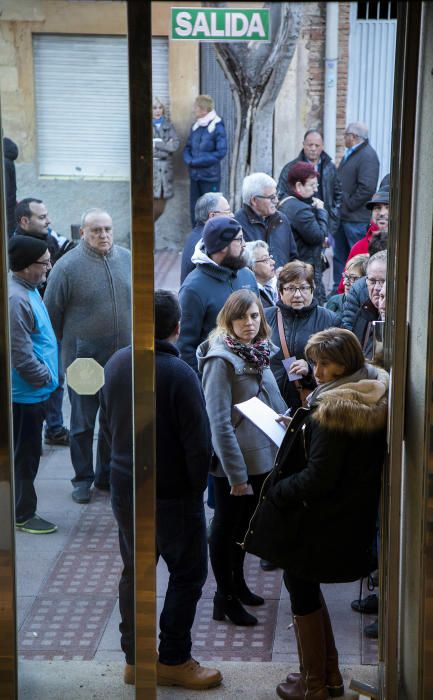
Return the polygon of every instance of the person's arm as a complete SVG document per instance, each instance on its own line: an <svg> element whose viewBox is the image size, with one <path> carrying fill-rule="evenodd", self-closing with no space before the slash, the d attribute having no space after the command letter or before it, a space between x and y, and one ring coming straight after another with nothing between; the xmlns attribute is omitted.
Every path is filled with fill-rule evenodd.
<svg viewBox="0 0 433 700"><path fill-rule="evenodd" d="M305 503L308 508L310 502L332 498L332 495L339 483L342 473L346 469L347 447L347 441L342 434L338 434L320 426L312 420L310 443L308 447L307 463L304 469L281 480L271 489L269 496L277 505L285 506L291 503Z"/></svg>
<svg viewBox="0 0 433 700"><path fill-rule="evenodd" d="M60 262L51 270L49 275L46 289L44 295L44 302L47 308L54 331L58 340L61 341L63 334L64 313L67 306L69 295L69 279L67 273L63 268Z"/></svg>
<svg viewBox="0 0 433 700"><path fill-rule="evenodd" d="M20 377L34 387L41 387L51 382L52 378L49 368L35 355L31 335L35 330L35 322L33 313L30 303L23 299L14 299L10 306L11 359L12 368L16 370Z"/></svg>
<svg viewBox="0 0 433 700"><path fill-rule="evenodd" d="M175 152L178 148L180 142L174 127L171 123L170 128L168 134L168 140L162 140L158 143L156 147L156 151L163 151L169 153Z"/></svg>
<svg viewBox="0 0 433 700"><path fill-rule="evenodd" d="M346 295L342 313L341 327L352 331L354 327L355 321L361 305L360 290L357 282L354 283L351 288L348 295Z"/></svg>
<svg viewBox="0 0 433 700"><path fill-rule="evenodd" d="M232 383L234 375L234 368L222 358L215 357L207 360L204 366L203 375L203 386L206 402L206 406L211 428L213 446L231 486L245 484L248 479L248 470L231 421L232 401Z"/></svg>
<svg viewBox="0 0 433 700"><path fill-rule="evenodd" d="M185 367L185 376L182 386L176 387L175 400L175 406L177 414L177 421L179 428L179 435L183 448L190 482L194 487L194 492L202 494L206 487L212 451L211 434L203 392L197 376L189 367Z"/></svg>
<svg viewBox="0 0 433 700"><path fill-rule="evenodd" d="M301 207L292 219L288 217L290 222L304 242L308 245L317 245L322 244L327 233L328 215L325 209L315 209L308 207Z"/></svg>
<svg viewBox="0 0 433 700"><path fill-rule="evenodd" d="M191 165L192 161L192 130L190 130L190 133L188 137L187 141L183 150L183 159L187 166Z"/></svg>
<svg viewBox="0 0 433 700"><path fill-rule="evenodd" d="M177 344L181 357L191 368L197 372L197 363L196 352L199 345L202 340L202 331L205 313L205 310L201 299L197 293L184 285L180 290L179 295L179 302L182 310L180 335Z"/></svg>
<svg viewBox="0 0 433 700"><path fill-rule="evenodd" d="M282 219L284 223L279 225L272 231L269 238L269 252L274 258L276 269L284 265L288 262L297 258L297 248L292 231L292 229L284 213L278 211L277 215Z"/></svg>

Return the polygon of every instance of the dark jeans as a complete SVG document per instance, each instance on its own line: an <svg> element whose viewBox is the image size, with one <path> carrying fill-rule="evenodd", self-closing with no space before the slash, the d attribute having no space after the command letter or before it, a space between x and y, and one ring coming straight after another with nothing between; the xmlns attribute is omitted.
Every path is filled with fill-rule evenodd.
<svg viewBox="0 0 433 700"><path fill-rule="evenodd" d="M204 194L208 192L218 192L220 185L220 181L213 182L211 181L197 181L190 178L190 213L192 225L195 226L195 206L198 199Z"/></svg>
<svg viewBox="0 0 433 700"><path fill-rule="evenodd" d="M368 223L345 222L341 221L339 226L335 234L335 241L333 255L333 263L334 289L337 289L340 282L342 273L345 267L346 261L350 251L353 245L364 237L369 226Z"/></svg>
<svg viewBox="0 0 433 700"><path fill-rule="evenodd" d="M68 386L68 390L71 406L70 435L70 446L71 460L76 476L71 480L74 487L86 483L90 486L94 480L96 485L105 486L109 484L110 476L109 472L110 450L100 430L98 435L95 473L93 469L93 441L96 418L99 407L99 393L92 395L79 395Z"/></svg>
<svg viewBox="0 0 433 700"><path fill-rule="evenodd" d="M46 423L46 431L55 433L57 431L63 426L63 415L62 408L64 393L64 378L65 378L61 356L61 347L58 343L58 378L59 386L51 395L47 403L47 410L45 419Z"/></svg>
<svg viewBox="0 0 433 700"><path fill-rule="evenodd" d="M291 607L294 615L306 615L314 612L322 607L321 597L320 583L302 580L285 570L284 573L284 582L289 593L291 601Z"/></svg>
<svg viewBox="0 0 433 700"><path fill-rule="evenodd" d="M34 483L39 466L42 444L42 428L48 401L31 404L13 403L14 470L15 482L15 516L16 522L21 523L26 521L35 515L37 503L37 498Z"/></svg>
<svg viewBox="0 0 433 700"><path fill-rule="evenodd" d="M211 563L217 585L218 592L225 596L234 594L236 585L244 580L243 567L245 552L237 543L242 542L250 520L257 505L262 485L267 473L258 475L249 475L248 480L253 489L254 495L250 496L231 496L229 480L224 477L214 477L215 510L209 542L209 550Z"/></svg>
<svg viewBox="0 0 433 700"><path fill-rule="evenodd" d="M160 618L160 632L159 659L163 664L174 665L183 663L191 657L191 630L194 620L196 609L207 575L207 553L204 508L201 496L194 501L178 500L157 500L156 534L156 557L162 556L166 563L169 571L169 580L163 609ZM113 470L111 477L111 495L113 511L119 527L119 538L120 550L124 566L119 585L119 603L122 622L119 627L121 635L121 646L128 664L135 664L134 613L134 549L132 480Z"/></svg>

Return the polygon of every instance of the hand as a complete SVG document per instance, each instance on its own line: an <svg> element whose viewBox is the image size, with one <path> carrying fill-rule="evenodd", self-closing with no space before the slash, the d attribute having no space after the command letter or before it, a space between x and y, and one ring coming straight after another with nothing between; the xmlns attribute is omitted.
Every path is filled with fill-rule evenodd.
<svg viewBox="0 0 433 700"><path fill-rule="evenodd" d="M302 360L296 360L290 367L290 372L298 374L300 376L307 376L309 372L309 368L308 363L304 360L300 359Z"/></svg>
<svg viewBox="0 0 433 700"><path fill-rule="evenodd" d="M285 428L289 427L290 424L293 418L287 415L278 415L278 416L275 420L275 421L283 424Z"/></svg>
<svg viewBox="0 0 433 700"><path fill-rule="evenodd" d="M253 495L253 491L251 485L246 482L245 483L233 485L231 487L230 495L234 496L238 496Z"/></svg>
<svg viewBox="0 0 433 700"><path fill-rule="evenodd" d="M312 199L312 206L318 209L323 209L324 207L324 202L318 198L314 197Z"/></svg>

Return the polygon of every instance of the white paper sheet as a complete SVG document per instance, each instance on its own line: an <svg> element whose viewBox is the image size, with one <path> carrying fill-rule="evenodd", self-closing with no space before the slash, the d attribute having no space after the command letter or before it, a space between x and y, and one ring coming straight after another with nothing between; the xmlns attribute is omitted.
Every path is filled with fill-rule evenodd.
<svg viewBox="0 0 433 700"><path fill-rule="evenodd" d="M266 404L256 397L254 397L249 400L235 405L239 411L263 432L267 435L272 442L279 447L283 440L286 430L282 424L276 422L278 414Z"/></svg>

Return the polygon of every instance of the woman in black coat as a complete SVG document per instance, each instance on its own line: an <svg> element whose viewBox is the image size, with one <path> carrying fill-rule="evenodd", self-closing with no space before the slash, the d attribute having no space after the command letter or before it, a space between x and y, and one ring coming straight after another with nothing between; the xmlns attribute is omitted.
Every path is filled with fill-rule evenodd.
<svg viewBox="0 0 433 700"><path fill-rule="evenodd" d="M309 398L309 409L300 408L293 417L278 453L274 467L262 490L260 503L251 521L243 545L246 550L272 561L284 568L284 581L290 595L301 665L301 674L290 674L277 688L277 694L285 700L299 700L308 696L320 700L343 695L344 691L330 619L320 589L320 582L331 583L353 581L368 574L372 567L372 552L380 490L381 470L385 454L386 436L388 375L384 370L366 364L359 341L353 333L344 329L330 328L313 336L307 344L305 355L312 364L317 387Z"/></svg>
<svg viewBox="0 0 433 700"><path fill-rule="evenodd" d="M301 261L296 260L286 264L280 271L278 278L278 290L280 298L275 307L265 309L265 314L272 331L271 337L272 343L279 348L279 352L271 358L271 368L277 381L281 393L288 406L294 411L301 406L301 394L313 389L315 385L312 369L304 359L304 352L307 342L312 334L330 327L340 325L339 319L335 313L320 306L313 297L314 283L314 272L312 266ZM282 361L287 354L291 357L296 357L297 361L290 369L299 376L299 380L294 382L290 380ZM284 346L280 327L283 333L286 347Z"/></svg>
<svg viewBox="0 0 433 700"><path fill-rule="evenodd" d="M314 196L318 188L317 172L311 163L297 162L288 170L288 187L289 195L281 200L278 208L285 214L291 226L297 246L299 259L314 266L315 296L321 305L326 302L326 295L322 280L322 253L325 240L328 234L328 215L323 201Z"/></svg>

